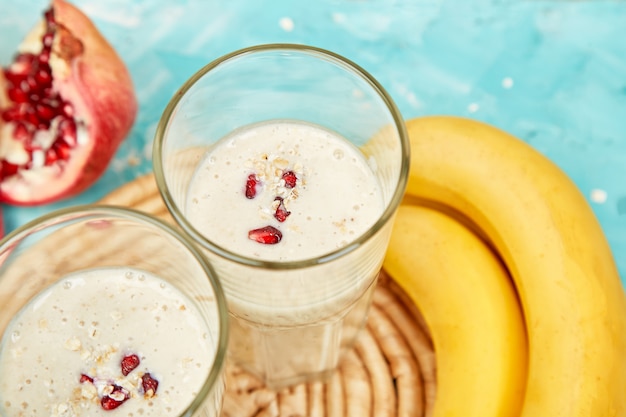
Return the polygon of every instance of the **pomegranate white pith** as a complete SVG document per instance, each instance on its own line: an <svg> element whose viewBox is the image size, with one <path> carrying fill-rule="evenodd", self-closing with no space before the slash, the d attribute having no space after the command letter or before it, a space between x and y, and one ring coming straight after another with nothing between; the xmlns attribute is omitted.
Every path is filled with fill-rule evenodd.
<svg viewBox="0 0 626 417"><path fill-rule="evenodd" d="M88 18L74 6L62 0L54 0L41 23L31 31L20 46L14 62L4 68L0 76L0 201L20 205L35 205L57 200L75 195L90 186L103 173L121 142L129 132L137 112L137 102L129 72L119 56Z"/></svg>

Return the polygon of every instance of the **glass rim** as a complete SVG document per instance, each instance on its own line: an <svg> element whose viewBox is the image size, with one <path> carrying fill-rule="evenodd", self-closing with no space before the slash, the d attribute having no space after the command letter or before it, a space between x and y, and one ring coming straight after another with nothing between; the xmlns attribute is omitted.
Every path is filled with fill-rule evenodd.
<svg viewBox="0 0 626 417"><path fill-rule="evenodd" d="M3 261L2 256L6 250L12 250L13 242L35 232L40 231L43 225L52 225L94 216L109 216L134 220L161 229L172 236L188 250L198 263L206 275L213 290L218 312L219 330L213 365L205 379L201 388L198 393L190 403L179 415L180 417L190 415L199 410L209 396L213 389L221 389L217 384L225 366L229 332L227 303L222 286L213 267L191 239L186 235L162 220L133 208L102 204L81 204L75 206L58 209L42 215L16 228L0 239L0 265ZM60 222L53 223L56 219Z"/></svg>
<svg viewBox="0 0 626 417"><path fill-rule="evenodd" d="M178 89L167 104L157 125L153 146L153 169L157 187L168 210L180 227L205 249L223 258L236 263L258 268L283 270L290 269L297 269L326 263L352 252L379 232L390 220L403 198L408 179L410 159L410 146L405 124L400 112L392 98L384 88L372 75L359 65L340 54L315 46L286 43L269 43L241 48L217 58L199 69ZM319 56L350 71L367 83L383 102L393 120L393 126L399 135L402 155L398 180L393 193L383 212L371 227L347 245L319 256L293 261L269 261L244 256L223 247L206 238L186 219L169 191L163 170L162 159L162 149L168 124L175 113L178 105L187 92L205 75L224 63L243 56L263 52L282 52L306 53Z"/></svg>

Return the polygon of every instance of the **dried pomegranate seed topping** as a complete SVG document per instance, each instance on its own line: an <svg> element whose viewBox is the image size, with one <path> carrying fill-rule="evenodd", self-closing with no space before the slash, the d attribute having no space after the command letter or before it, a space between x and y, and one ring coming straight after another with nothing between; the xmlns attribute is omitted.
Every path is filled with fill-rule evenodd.
<svg viewBox="0 0 626 417"><path fill-rule="evenodd" d="M111 410L115 409L121 405L130 398L129 392L123 388L117 385L113 385L113 391L108 395L102 397L101 402L101 407L105 410Z"/></svg>
<svg viewBox="0 0 626 417"><path fill-rule="evenodd" d="M81 374L79 382L82 383L88 382L90 383L94 383L93 378L85 374Z"/></svg>
<svg viewBox="0 0 626 417"><path fill-rule="evenodd" d="M140 358L135 354L131 354L124 357L121 362L121 371L124 376L126 376L136 368L139 366L140 362Z"/></svg>
<svg viewBox="0 0 626 417"><path fill-rule="evenodd" d="M262 244L276 244L280 242L282 238L282 234L279 230L272 226L265 226L265 227L254 229L248 232L248 238Z"/></svg>
<svg viewBox="0 0 626 417"><path fill-rule="evenodd" d="M111 398L111 397L106 396L101 399L101 407L105 410L111 410L115 409L120 406L123 402L124 401L118 401Z"/></svg>
<svg viewBox="0 0 626 417"><path fill-rule="evenodd" d="M151 397L155 395L157 391L159 383L157 380L152 377L150 373L145 373L142 377L142 387L145 395Z"/></svg>
<svg viewBox="0 0 626 417"><path fill-rule="evenodd" d="M245 187L245 194L246 198L251 199L252 199L256 196L257 192L257 186L260 182L258 178L255 174L250 174L247 178L246 184Z"/></svg>
<svg viewBox="0 0 626 417"><path fill-rule="evenodd" d="M105 410L112 410L117 408L132 397L136 397L127 389L114 383L110 380L104 392L109 394L101 395L100 400L101 407ZM141 376L141 387L145 398L152 398L156 393L160 382L149 373L146 373ZM135 354L125 355L121 362L121 371L124 376L128 375L140 365L140 358ZM94 378L86 374L80 374L80 384L87 383L94 384ZM139 390L141 388L135 387Z"/></svg>
<svg viewBox="0 0 626 417"><path fill-rule="evenodd" d="M288 188L293 188L296 186L297 178L296 174L293 171L289 170L290 171L286 171L282 174L282 178L285 182L285 187Z"/></svg>
<svg viewBox="0 0 626 417"><path fill-rule="evenodd" d="M279 202L278 206L275 211L274 216L279 222L284 222L286 219L291 213L291 212L287 210L284 203L284 199L281 197L276 197L275 200Z"/></svg>

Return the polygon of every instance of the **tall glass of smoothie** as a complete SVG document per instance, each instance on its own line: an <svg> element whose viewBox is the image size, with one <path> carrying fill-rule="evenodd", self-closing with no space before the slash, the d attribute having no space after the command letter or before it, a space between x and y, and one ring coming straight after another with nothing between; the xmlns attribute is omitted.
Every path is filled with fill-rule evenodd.
<svg viewBox="0 0 626 417"><path fill-rule="evenodd" d="M223 374L224 359L227 345L228 315L222 289L205 257L186 235L147 215L127 209L104 206L79 206L54 212L31 222L8 235L0 243L0 415L4 417L61 417L130 416L177 417L188 416L217 417L220 413L224 389Z"/></svg>
<svg viewBox="0 0 626 417"><path fill-rule="evenodd" d="M264 45L240 50L215 60L191 77L174 96L166 108L156 131L153 163L158 186L166 204L178 224L204 249L224 288L231 318L230 359L276 388L330 376L364 324L386 248L395 211L403 195L408 169L409 148L403 120L388 94L374 78L357 65L332 52L301 45Z"/></svg>

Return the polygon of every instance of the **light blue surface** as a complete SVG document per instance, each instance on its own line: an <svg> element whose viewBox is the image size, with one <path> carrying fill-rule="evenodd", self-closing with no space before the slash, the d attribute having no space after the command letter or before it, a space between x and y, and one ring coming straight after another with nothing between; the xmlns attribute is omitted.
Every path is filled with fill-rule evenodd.
<svg viewBox="0 0 626 417"><path fill-rule="evenodd" d="M57 207L95 201L126 182L151 170L151 142L157 121L172 93L197 69L221 55L241 47L270 42L296 42L326 48L352 59L374 75L393 97L405 118L431 114L463 115L485 121L521 137L560 166L570 176L588 198L610 242L624 282L626 278L626 40L626 1L545 1L521 0L397 1L387 0L301 1L295 0L253 1L74 0L93 20L122 56L131 70L141 105L136 124L104 176L89 191L72 200L36 208L3 207L7 230ZM15 48L48 3L43 0L0 1L0 63L8 63Z"/></svg>

